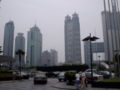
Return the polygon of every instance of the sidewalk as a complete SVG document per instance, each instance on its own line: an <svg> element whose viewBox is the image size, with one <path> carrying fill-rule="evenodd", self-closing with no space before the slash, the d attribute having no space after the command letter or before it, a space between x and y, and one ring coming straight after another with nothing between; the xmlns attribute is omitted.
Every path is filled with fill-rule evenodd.
<svg viewBox="0 0 120 90"><path fill-rule="evenodd" d="M67 86L65 82L59 82L61 83L57 83L53 86L50 87L66 90L76 90L75 87L75 86L68 85ZM120 90L120 89L114 89L110 88L112 89L106 88L92 88L91 85L88 85L88 87L82 89L81 87L79 90Z"/></svg>

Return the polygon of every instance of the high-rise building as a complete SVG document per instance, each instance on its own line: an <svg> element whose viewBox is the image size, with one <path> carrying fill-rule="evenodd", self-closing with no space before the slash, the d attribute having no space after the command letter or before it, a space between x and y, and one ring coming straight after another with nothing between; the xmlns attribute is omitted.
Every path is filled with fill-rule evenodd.
<svg viewBox="0 0 120 90"><path fill-rule="evenodd" d="M23 35L23 33L18 33L18 34L15 39L15 67L19 67L20 63L19 65L20 61L19 63L19 57L20 56L16 55L16 52L19 50L23 50L21 51L25 52L25 39ZM25 55L22 55L21 58L21 66L24 67L25 65Z"/></svg>
<svg viewBox="0 0 120 90"><path fill-rule="evenodd" d="M27 62L26 62L28 66L40 66L41 60L42 46L42 35L39 28L35 25L36 26L32 27L28 33L27 38Z"/></svg>
<svg viewBox="0 0 120 90"><path fill-rule="evenodd" d="M42 54L42 59L41 66L51 66L51 56L50 52L46 50L46 52L45 50Z"/></svg>
<svg viewBox="0 0 120 90"><path fill-rule="evenodd" d="M80 26L78 14L74 13L72 16L72 19L68 14L65 18L65 24L64 28L65 38L65 63L68 64L81 64L81 50L80 35Z"/></svg>
<svg viewBox="0 0 120 90"><path fill-rule="evenodd" d="M41 66L53 66L57 65L58 58L58 54L56 50L52 49L49 51L47 51L47 50L42 53L42 61Z"/></svg>
<svg viewBox="0 0 120 90"><path fill-rule="evenodd" d="M91 58L90 45L90 41L85 41L84 44L84 50L85 64L86 64L90 66L90 61L91 63L90 59L91 60L90 56ZM91 43L92 52L92 56L95 52L96 54L99 53L104 53L104 43L102 42L94 42L96 43ZM94 57L93 58L94 60Z"/></svg>
<svg viewBox="0 0 120 90"><path fill-rule="evenodd" d="M4 57L5 56L9 56L13 57L13 50L14 36L14 25L13 21L10 21L5 24L4 35L4 39L3 52Z"/></svg>
<svg viewBox="0 0 120 90"><path fill-rule="evenodd" d="M51 56L51 65L53 66L57 65L58 61L58 52L56 50L52 49L50 50Z"/></svg>
<svg viewBox="0 0 120 90"><path fill-rule="evenodd" d="M105 59L108 60L112 61L114 56L114 54L116 50L120 50L120 22L119 24L120 20L119 22L120 18L120 13L117 8L117 4L116 0L112 0L111 2L112 2L111 8L113 9L111 10L104 10L102 13L102 19L103 31L104 41L105 55Z"/></svg>

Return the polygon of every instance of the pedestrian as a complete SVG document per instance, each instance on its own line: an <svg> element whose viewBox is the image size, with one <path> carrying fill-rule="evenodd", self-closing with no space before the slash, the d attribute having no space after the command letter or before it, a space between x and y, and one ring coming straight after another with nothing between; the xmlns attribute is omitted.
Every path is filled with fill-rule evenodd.
<svg viewBox="0 0 120 90"><path fill-rule="evenodd" d="M88 83L86 75L85 76L85 86L88 87L87 83L88 85Z"/></svg>
<svg viewBox="0 0 120 90"><path fill-rule="evenodd" d="M87 87L87 84L85 72L82 72L81 77L81 83L80 87L83 88Z"/></svg>
<svg viewBox="0 0 120 90"><path fill-rule="evenodd" d="M80 86L80 75L78 71L77 71L75 75L76 80L75 81L76 90L79 90Z"/></svg>
<svg viewBox="0 0 120 90"><path fill-rule="evenodd" d="M13 73L13 80L17 79L16 78L16 71L11 72Z"/></svg>

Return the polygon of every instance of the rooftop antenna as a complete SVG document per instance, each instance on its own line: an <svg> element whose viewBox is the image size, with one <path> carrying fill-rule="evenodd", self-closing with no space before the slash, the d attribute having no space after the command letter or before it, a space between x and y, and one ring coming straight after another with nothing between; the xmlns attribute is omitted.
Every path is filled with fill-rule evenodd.
<svg viewBox="0 0 120 90"><path fill-rule="evenodd" d="M37 25L37 21L35 19L35 28Z"/></svg>

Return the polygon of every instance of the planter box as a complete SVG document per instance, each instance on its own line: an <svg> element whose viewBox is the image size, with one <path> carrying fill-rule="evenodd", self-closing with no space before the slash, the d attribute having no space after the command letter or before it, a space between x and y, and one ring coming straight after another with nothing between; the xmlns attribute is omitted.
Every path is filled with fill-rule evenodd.
<svg viewBox="0 0 120 90"><path fill-rule="evenodd" d="M93 82L92 87L103 88L120 88L120 82Z"/></svg>
<svg viewBox="0 0 120 90"><path fill-rule="evenodd" d="M7 77L5 78L0 78L0 81L9 81L14 79L11 77Z"/></svg>
<svg viewBox="0 0 120 90"><path fill-rule="evenodd" d="M12 72L0 72L0 81L6 81L14 79L13 78Z"/></svg>

